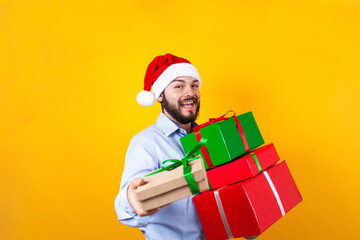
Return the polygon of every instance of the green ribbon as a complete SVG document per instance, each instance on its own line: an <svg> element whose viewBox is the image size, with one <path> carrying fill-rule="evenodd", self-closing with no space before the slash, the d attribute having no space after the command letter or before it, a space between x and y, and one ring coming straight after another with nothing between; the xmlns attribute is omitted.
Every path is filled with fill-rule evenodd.
<svg viewBox="0 0 360 240"><path fill-rule="evenodd" d="M252 152L250 154L252 155L259 170L259 173L263 172L262 171L262 169L258 160L257 156Z"/></svg>
<svg viewBox="0 0 360 240"><path fill-rule="evenodd" d="M169 171L181 165L183 165L183 174L192 194L195 194L200 192L197 185L195 180L191 172L191 168L188 162L192 161L199 158L194 158L194 154L201 149L202 146L204 146L208 139L202 138L199 142L192 150L187 153L186 154L182 160L174 159L170 159L163 162L161 168L157 170L146 175L144 176L148 176L164 171ZM173 162L173 163L167 166L163 166L168 162Z"/></svg>

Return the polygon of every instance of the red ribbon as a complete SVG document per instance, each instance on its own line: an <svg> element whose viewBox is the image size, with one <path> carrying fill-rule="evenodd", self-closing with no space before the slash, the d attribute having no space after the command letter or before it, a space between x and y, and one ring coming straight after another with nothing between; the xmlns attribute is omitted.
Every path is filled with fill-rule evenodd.
<svg viewBox="0 0 360 240"><path fill-rule="evenodd" d="M229 111L225 114L217 118L209 118L209 122L204 123L193 128L194 133L195 131L199 131L199 129L200 129L211 124L224 120L234 117L236 117L235 111L231 110ZM230 117L226 117L226 115L230 112L234 113L232 114L234 115Z"/></svg>
<svg viewBox="0 0 360 240"><path fill-rule="evenodd" d="M210 117L209 122L204 123L193 128L194 133L196 138L198 142L200 141L202 137L200 133L200 129L211 124L228 119L233 118L239 131L240 135L245 147L246 152L250 151L249 150L249 147L244 133L240 123L234 111L230 110L225 114L217 118L211 118ZM207 164L210 169L215 167L214 166L210 158L209 154L205 145L201 148L201 151ZM225 116L232 111L233 115L229 117Z"/></svg>
<svg viewBox="0 0 360 240"><path fill-rule="evenodd" d="M245 148L246 152L249 152L249 148L244 132L239 121L237 117L236 116L232 118L235 120L235 121L241 137Z"/></svg>

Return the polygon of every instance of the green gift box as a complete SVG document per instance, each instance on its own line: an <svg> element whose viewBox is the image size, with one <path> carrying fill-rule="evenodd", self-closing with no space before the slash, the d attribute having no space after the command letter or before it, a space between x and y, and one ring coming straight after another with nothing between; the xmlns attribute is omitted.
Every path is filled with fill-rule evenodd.
<svg viewBox="0 0 360 240"><path fill-rule="evenodd" d="M228 162L257 147L265 143L253 116L252 111L241 115L235 116L227 118L226 114L216 119L212 119L207 123L198 126L193 129L195 131L180 139L180 140L185 152L191 150L194 146L198 144L198 139L205 138L208 140L205 145L197 153L202 155L204 161L205 169L209 169Z"/></svg>

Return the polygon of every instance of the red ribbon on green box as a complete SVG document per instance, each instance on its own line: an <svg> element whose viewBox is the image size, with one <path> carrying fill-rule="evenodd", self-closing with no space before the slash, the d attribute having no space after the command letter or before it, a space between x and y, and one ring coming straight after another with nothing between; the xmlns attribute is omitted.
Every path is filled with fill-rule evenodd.
<svg viewBox="0 0 360 240"><path fill-rule="evenodd" d="M249 152L249 148L244 132L238 119L236 116L236 113L232 110L229 111L223 115L217 118L209 118L209 122L204 123L193 128L194 133L196 138L199 143L201 139L200 129L211 124L222 121L228 119L233 118L239 131L241 138L245 148L246 152ZM204 145L201 149L201 151L207 164L209 168L214 168L214 166L209 155L208 151ZM225 116L232 111L233 115L229 117Z"/></svg>
<svg viewBox="0 0 360 240"><path fill-rule="evenodd" d="M208 139L202 138L199 142L192 150L187 153L186 154L182 160L174 159L164 160L166 161L162 162L162 167L159 169L144 176L148 176L164 171L169 171L181 165L183 165L183 174L186 181L190 189L192 194L196 194L200 192L200 191L193 176L191 172L191 168L188 162L198 159L194 157L194 154L204 146ZM173 162L173 163L167 166L164 165L168 162Z"/></svg>

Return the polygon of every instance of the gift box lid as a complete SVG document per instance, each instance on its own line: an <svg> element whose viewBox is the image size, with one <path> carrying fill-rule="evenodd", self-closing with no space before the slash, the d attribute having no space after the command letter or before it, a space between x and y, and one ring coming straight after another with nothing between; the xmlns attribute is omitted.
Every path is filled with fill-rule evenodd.
<svg viewBox="0 0 360 240"><path fill-rule="evenodd" d="M180 139L182 145L185 151L187 151L197 144L200 137L206 138L208 141L202 149L197 152L201 154L205 161L205 168L210 169L230 161L255 148L265 143L264 142L252 112L248 112L246 113L216 122L209 122L195 127L193 132L185 136Z"/></svg>
<svg viewBox="0 0 360 240"><path fill-rule="evenodd" d="M273 143L271 143L256 149L252 151L248 154L243 156L228 163L214 168L207 171L207 175L210 186L214 189L250 178L256 175L265 170L275 163L280 159L277 153Z"/></svg>

